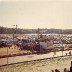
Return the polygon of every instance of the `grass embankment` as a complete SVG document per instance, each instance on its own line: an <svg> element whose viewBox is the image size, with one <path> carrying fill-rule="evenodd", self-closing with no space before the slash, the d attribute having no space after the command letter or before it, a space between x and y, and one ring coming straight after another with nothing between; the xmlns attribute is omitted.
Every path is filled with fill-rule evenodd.
<svg viewBox="0 0 72 72"><path fill-rule="evenodd" d="M6 48L8 47L0 48L0 58L10 56L14 56L26 54L31 53L31 51L24 50L20 50L20 49L14 46L11 47L9 48L10 47ZM7 55L7 51L8 49L8 53Z"/></svg>

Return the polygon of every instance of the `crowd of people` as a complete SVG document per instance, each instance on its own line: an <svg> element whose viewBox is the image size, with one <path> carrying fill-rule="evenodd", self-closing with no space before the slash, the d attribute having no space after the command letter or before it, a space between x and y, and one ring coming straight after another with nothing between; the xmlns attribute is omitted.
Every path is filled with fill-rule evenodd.
<svg viewBox="0 0 72 72"><path fill-rule="evenodd" d="M67 70L65 67L64 70L63 72L72 72L72 60L71 63L70 70ZM62 72L60 70L56 69L54 70L51 71L53 72Z"/></svg>

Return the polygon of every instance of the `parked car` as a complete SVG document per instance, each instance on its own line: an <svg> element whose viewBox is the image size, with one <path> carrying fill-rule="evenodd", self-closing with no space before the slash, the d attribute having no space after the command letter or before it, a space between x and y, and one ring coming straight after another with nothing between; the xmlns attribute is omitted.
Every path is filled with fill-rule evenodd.
<svg viewBox="0 0 72 72"><path fill-rule="evenodd" d="M54 44L53 47L56 48L62 48L65 47L61 44Z"/></svg>

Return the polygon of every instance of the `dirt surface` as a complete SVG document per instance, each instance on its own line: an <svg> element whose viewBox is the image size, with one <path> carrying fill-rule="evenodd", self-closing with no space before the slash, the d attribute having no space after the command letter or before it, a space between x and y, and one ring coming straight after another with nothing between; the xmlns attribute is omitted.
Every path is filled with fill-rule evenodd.
<svg viewBox="0 0 72 72"><path fill-rule="evenodd" d="M8 61L8 64L20 63L20 62L25 62L25 61L33 61L33 60L47 59L47 58L50 59L50 58L62 57L62 54L64 57L68 57L68 56L66 56L66 53L67 53L67 55L69 55L70 56L69 53L70 51L63 51L63 54L62 51L56 52L56 53L52 52L46 54L32 54L32 55L22 55L22 56L6 57L6 58L0 58L0 66L5 65L7 64ZM71 53L72 53L72 50L71 50ZM72 56L72 55L71 56Z"/></svg>
<svg viewBox="0 0 72 72"><path fill-rule="evenodd" d="M66 58L58 58L48 59L36 61L26 62L18 64L11 65L2 67L0 67L0 72L52 72L50 71L55 69L56 69L56 68L60 70L60 72L63 72L63 69L66 68L67 68L68 71L70 67L70 62L72 61L72 57L68 57Z"/></svg>

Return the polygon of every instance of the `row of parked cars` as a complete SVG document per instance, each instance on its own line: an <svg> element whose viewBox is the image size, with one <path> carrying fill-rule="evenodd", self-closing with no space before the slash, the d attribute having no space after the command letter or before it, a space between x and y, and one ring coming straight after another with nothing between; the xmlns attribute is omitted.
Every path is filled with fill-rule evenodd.
<svg viewBox="0 0 72 72"><path fill-rule="evenodd" d="M10 42L4 41L0 41L0 47L11 47L12 45L12 43Z"/></svg>
<svg viewBox="0 0 72 72"><path fill-rule="evenodd" d="M0 38L0 47L11 47L13 43L13 39L11 38Z"/></svg>
<svg viewBox="0 0 72 72"><path fill-rule="evenodd" d="M32 40L28 39L21 39L23 40L19 39L21 40L17 39L14 39L15 41L14 40L15 44L15 45L20 46L21 49L25 48L26 46L27 48L33 46L31 45L38 45L38 41L36 39L35 43L32 43ZM13 43L13 39L10 38L5 39L7 38L4 38L0 39L0 47L11 47ZM58 42L59 41L54 41L53 44L53 48L64 48L64 45ZM44 42L40 42L40 47L44 49L48 49L48 47L46 43ZM69 45L69 48L72 48L72 45ZM34 46L34 47L35 47L36 46Z"/></svg>

